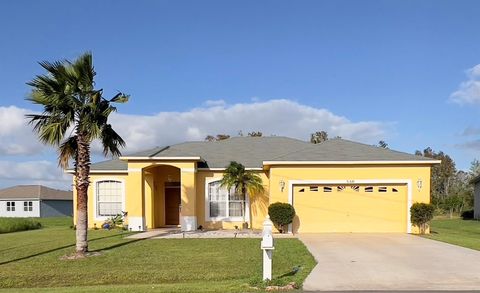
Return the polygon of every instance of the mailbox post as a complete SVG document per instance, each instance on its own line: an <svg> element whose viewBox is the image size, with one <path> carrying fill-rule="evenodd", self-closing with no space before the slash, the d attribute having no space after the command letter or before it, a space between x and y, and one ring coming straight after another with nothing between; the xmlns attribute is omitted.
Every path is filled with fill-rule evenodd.
<svg viewBox="0 0 480 293"><path fill-rule="evenodd" d="M268 215L263 224L262 239L261 244L261 248L263 251L263 280L272 280L272 255L274 248L273 238L272 234L273 228L273 224Z"/></svg>

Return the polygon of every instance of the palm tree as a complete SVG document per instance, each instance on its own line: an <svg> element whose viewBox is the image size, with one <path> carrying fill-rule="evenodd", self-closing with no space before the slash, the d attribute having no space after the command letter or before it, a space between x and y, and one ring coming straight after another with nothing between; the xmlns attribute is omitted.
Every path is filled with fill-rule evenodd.
<svg viewBox="0 0 480 293"><path fill-rule="evenodd" d="M103 90L94 89L94 78L96 74L93 65L92 54L88 52L82 55L73 62L67 61L43 62L38 63L48 72L43 75L38 75L26 85L33 87L28 100L43 107L43 113L26 115L30 124L34 124L34 130L38 135L40 142L58 147L58 162L60 167L67 168L70 160L74 161L74 182L77 193L76 253L77 257L84 257L88 249L87 231L88 223L87 209L90 166L90 145L93 140L99 139L103 147L103 152L106 157L110 153L114 156L120 156L120 148L125 146L125 142L112 128L108 121L109 115L117 109L110 103L122 103L127 102L129 97L122 93L118 93L112 98L108 100L103 97Z"/></svg>
<svg viewBox="0 0 480 293"><path fill-rule="evenodd" d="M248 194L250 201L250 205L255 197L255 195L263 193L264 189L261 177L253 171L246 170L244 166L238 162L232 161L227 167L223 175L220 186L226 188L230 191L233 187L236 192L241 194L244 200ZM249 227L252 228L252 213L250 207L249 223ZM243 207L243 220L245 223L245 204Z"/></svg>

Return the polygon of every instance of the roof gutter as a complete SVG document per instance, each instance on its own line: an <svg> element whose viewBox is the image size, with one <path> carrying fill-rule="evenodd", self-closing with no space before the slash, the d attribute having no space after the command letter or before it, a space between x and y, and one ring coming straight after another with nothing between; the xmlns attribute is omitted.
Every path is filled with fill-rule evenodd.
<svg viewBox="0 0 480 293"><path fill-rule="evenodd" d="M226 170L226 168L197 168L198 171L222 171ZM246 167L245 170L256 171L263 171L264 169L265 168L261 168L251 167L252 168Z"/></svg>
<svg viewBox="0 0 480 293"><path fill-rule="evenodd" d="M166 161L173 161L171 160L180 161L200 161L202 160L201 157L197 156L191 157L130 157L126 156L128 157L121 157L118 159L126 161L128 160L135 161L153 160Z"/></svg>
<svg viewBox="0 0 480 293"><path fill-rule="evenodd" d="M109 174L111 173L126 174L128 173L128 170L90 170L90 174L103 174L107 173ZM65 170L64 173L71 174L73 175L74 174L74 170L68 169L70 170Z"/></svg>
<svg viewBox="0 0 480 293"><path fill-rule="evenodd" d="M401 161L397 161L391 160L393 161L263 161L263 164L268 166L269 165L379 165L400 164L404 164L409 165L413 164L417 165L428 164L440 164L442 160L415 160Z"/></svg>

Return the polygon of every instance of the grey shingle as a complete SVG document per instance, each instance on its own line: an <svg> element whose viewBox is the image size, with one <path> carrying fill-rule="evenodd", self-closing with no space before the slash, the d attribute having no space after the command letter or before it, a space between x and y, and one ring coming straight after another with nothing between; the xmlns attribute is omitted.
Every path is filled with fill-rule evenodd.
<svg viewBox="0 0 480 293"><path fill-rule="evenodd" d="M311 144L304 148L285 155L278 156L268 161L428 161L433 159L424 157L374 146L342 139L332 139L319 144Z"/></svg>
<svg viewBox="0 0 480 293"><path fill-rule="evenodd" d="M0 190L0 199L19 199L26 198L30 199L53 200L73 200L73 192L55 189L40 185L19 185Z"/></svg>
<svg viewBox="0 0 480 293"><path fill-rule="evenodd" d="M127 163L128 162L117 159L113 159L113 160L104 161L96 163L91 164L91 170L99 170L97 171L106 170L119 170L117 171L125 170L125 172L128 168Z"/></svg>
<svg viewBox="0 0 480 293"><path fill-rule="evenodd" d="M273 136L271 137L235 137L225 140L209 142L200 141L196 142L187 142L165 147L159 147L124 156L128 157L200 157L199 167L218 168L224 168L232 161L236 161L250 168L262 168L264 161L413 161L431 160L426 158L392 150L341 139L333 139L319 144L315 144L291 138ZM91 170L127 170L127 162L116 159L91 165Z"/></svg>

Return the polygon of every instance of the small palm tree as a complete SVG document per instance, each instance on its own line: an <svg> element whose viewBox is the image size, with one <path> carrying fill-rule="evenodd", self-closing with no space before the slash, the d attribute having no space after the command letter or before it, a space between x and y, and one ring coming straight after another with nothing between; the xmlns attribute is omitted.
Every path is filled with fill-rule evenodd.
<svg viewBox="0 0 480 293"><path fill-rule="evenodd" d="M226 188L229 190L234 188L236 192L241 194L244 200L248 194L250 200L250 204L253 202L255 195L263 193L264 189L261 177L253 171L246 170L244 166L238 162L232 161L227 167L224 173L223 179L221 181L221 186ZM249 227L252 228L252 215L250 207L249 223ZM243 220L245 223L245 204L243 207Z"/></svg>
<svg viewBox="0 0 480 293"><path fill-rule="evenodd" d="M95 73L91 53L85 53L73 62L68 61L42 62L38 63L48 72L44 75L39 75L26 84L33 87L28 100L43 107L43 113L26 115L30 124L34 124L34 131L38 133L40 142L58 147L58 165L66 169L70 160L74 161L75 186L77 193L76 254L81 258L88 250L88 241L87 236L88 218L87 209L90 166L90 145L93 140L99 139L103 147L103 152L105 156L110 153L115 156L120 156L120 148L125 146L125 142L112 128L108 121L109 115L117 109L110 104L128 102L128 96L120 92L109 100L103 98L103 90L94 90L94 81Z"/></svg>

